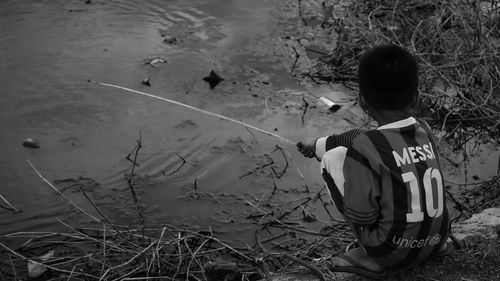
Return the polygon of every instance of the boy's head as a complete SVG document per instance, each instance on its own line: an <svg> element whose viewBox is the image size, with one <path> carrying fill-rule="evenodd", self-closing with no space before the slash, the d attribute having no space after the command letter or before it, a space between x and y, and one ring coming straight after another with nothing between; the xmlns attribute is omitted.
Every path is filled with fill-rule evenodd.
<svg viewBox="0 0 500 281"><path fill-rule="evenodd" d="M360 93L361 98L372 108L376 110L383 110L400 111L405 110L412 106L418 97L418 64L414 56L401 47L394 45L381 45L368 50L361 57L359 63L358 74Z"/></svg>

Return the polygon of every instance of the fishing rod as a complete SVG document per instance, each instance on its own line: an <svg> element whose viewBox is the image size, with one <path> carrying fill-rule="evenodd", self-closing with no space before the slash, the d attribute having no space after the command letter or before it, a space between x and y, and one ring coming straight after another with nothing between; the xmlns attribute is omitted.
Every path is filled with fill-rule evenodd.
<svg viewBox="0 0 500 281"><path fill-rule="evenodd" d="M198 112L215 117L231 122L259 132L266 135L274 137L284 142L289 144L296 145L297 143L274 133L264 130L254 126L235 119L201 109L179 102L161 97L151 94L139 91L121 86L97 81L89 79L87 82L97 84L103 86L115 88L123 90L132 93L149 97L157 99L180 106Z"/></svg>

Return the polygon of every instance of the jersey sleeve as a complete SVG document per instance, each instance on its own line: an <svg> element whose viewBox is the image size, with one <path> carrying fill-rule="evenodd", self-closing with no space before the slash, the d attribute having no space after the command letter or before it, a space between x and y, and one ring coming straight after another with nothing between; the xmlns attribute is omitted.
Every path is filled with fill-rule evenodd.
<svg viewBox="0 0 500 281"><path fill-rule="evenodd" d="M316 139L315 151L316 157L319 162L322 158L326 152L339 146L343 146L349 149L352 145L355 138L367 131L368 130L360 128L357 128L344 132L340 134L336 134L329 136Z"/></svg>
<svg viewBox="0 0 500 281"><path fill-rule="evenodd" d="M355 224L363 226L371 225L376 222L380 214L380 207L379 203L380 193L380 176L373 167L369 159L370 151L366 151L368 146L366 142L370 141L365 137L359 137L355 142L352 147L348 150L344 164L343 170L345 179L344 188L344 216Z"/></svg>

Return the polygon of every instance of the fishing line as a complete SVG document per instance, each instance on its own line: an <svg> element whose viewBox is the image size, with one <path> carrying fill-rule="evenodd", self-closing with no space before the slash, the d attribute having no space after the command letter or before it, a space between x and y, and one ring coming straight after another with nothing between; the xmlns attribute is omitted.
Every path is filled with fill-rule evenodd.
<svg viewBox="0 0 500 281"><path fill-rule="evenodd" d="M278 135L268 131L259 128L241 121L237 120L215 113L211 112L188 105L180 102L168 99L151 94L135 90L121 86L97 81L93 80L88 80L88 82L101 85L103 86L115 88L123 90L140 95L146 96L152 98L158 99L166 102L174 104L208 115L232 122L245 127L259 132L263 134L277 138L280 140L289 144L296 145L297 143Z"/></svg>

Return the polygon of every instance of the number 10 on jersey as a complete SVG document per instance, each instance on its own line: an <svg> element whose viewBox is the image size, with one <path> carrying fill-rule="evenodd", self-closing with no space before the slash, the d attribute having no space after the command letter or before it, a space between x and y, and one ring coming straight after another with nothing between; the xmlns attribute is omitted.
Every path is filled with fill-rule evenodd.
<svg viewBox="0 0 500 281"><path fill-rule="evenodd" d="M434 168L428 168L424 174L422 181L418 180L414 172L405 172L402 176L403 181L408 184L411 197L411 211L406 214L407 222L421 222L424 218L424 214L422 210L422 205L423 203L421 199L421 186L423 186L425 196L424 200L428 217L438 217L442 214L444 205L443 194L443 183L441 174L439 170Z"/></svg>

